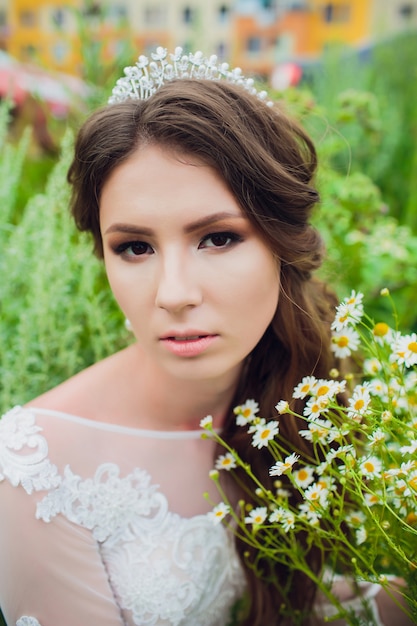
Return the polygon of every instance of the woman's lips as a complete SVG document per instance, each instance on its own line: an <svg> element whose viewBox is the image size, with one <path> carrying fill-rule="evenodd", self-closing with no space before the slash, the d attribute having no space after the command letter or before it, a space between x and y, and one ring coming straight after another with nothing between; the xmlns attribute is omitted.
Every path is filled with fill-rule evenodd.
<svg viewBox="0 0 417 626"><path fill-rule="evenodd" d="M191 333L186 335L176 335L164 337L160 340L169 352L177 356L184 357L194 357L204 352L217 339L218 335L203 335Z"/></svg>

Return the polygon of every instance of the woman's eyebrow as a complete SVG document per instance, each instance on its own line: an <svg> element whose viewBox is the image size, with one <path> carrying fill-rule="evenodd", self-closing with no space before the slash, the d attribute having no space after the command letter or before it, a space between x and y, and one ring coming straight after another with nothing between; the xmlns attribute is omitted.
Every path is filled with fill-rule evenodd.
<svg viewBox="0 0 417 626"><path fill-rule="evenodd" d="M223 220L244 219L242 215L238 213L224 212L219 212L201 218L192 222L184 227L184 232L189 233L206 227Z"/></svg>
<svg viewBox="0 0 417 626"><path fill-rule="evenodd" d="M114 223L105 230L104 235L106 235L114 232L131 234L132 235L152 236L155 233L152 229L144 227L140 227L136 225L125 223Z"/></svg>
<svg viewBox="0 0 417 626"><path fill-rule="evenodd" d="M240 219L244 219L242 215L236 213L226 212L219 212L205 216L188 224L184 228L184 232L187 234L201 229L223 220ZM115 232L141 236L150 236L154 235L154 230L146 227L141 227L133 224L123 223L114 223L105 230L104 235L105 235Z"/></svg>

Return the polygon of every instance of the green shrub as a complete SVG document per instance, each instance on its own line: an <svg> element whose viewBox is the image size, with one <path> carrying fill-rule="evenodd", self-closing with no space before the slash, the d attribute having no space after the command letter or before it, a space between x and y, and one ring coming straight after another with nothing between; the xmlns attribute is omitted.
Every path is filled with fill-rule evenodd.
<svg viewBox="0 0 417 626"><path fill-rule="evenodd" d="M22 403L54 386L79 370L122 347L128 340L121 315L109 291L102 264L93 256L91 241L77 233L68 213L68 188L65 180L71 152L72 136L68 132L62 144L62 155L49 177L44 193L33 195L22 214L17 220L15 203L17 191L16 177L22 181L25 173L21 171L24 148L23 141L16 147L7 145L0 161L0 173L8 168L15 175L2 180L8 181L2 188L3 200L0 204L0 273L2 277L0 285L1 318L0 331L0 407L2 411L17 403Z"/></svg>

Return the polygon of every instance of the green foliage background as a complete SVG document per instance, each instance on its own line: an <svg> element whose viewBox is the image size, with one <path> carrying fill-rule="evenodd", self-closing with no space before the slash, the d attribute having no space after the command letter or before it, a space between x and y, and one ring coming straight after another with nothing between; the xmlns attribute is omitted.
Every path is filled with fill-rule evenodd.
<svg viewBox="0 0 417 626"><path fill-rule="evenodd" d="M321 274L333 287L341 299L353 289L365 292L367 310L377 320L391 320L391 313L380 308L382 299L377 297L381 288L388 287L394 296L402 329L416 330L417 256L417 52L412 33L404 35L379 47L367 63L362 63L344 49L332 52L320 67L312 71L302 86L273 96L284 99L289 110L300 119L316 140L321 164L317 182L323 198L313 218L326 241L328 257ZM8 106L3 102L0 108L0 320L0 414L16 404L22 404L92 363L121 348L130 341L123 319L109 290L102 265L93 255L90 239L77 233L68 214L68 192L66 172L70 161L74 131L81 120L72 121L72 128L62 133L61 155L54 163L29 157L30 132L24 134L17 144L8 139ZM103 103L124 59L115 59L113 67L103 68L101 90L96 90L88 108ZM98 68L96 48L90 66Z"/></svg>
<svg viewBox="0 0 417 626"><path fill-rule="evenodd" d="M410 36L406 35L376 51L372 63L360 63L345 51L334 51L302 86L272 95L284 100L291 113L299 118L316 140L321 163L317 182L323 198L314 215L314 222L322 233L327 246L327 260L321 273L342 298L352 289L364 291L368 309L377 318L386 319L377 293L386 286L394 293L400 324L410 329L415 328L417 318L414 302L417 285L417 238L415 233L417 212L416 165L417 109L409 104L417 101L416 66L416 54ZM1 312L0 335L0 411L18 403L23 403L93 362L120 348L129 341L122 319L108 288L102 265L93 255L90 241L76 232L68 213L68 191L66 173L71 157L73 134L82 119L73 121L62 137L61 155L53 165L28 155L29 135L24 135L18 143L12 143L7 136L8 106L2 103L0 124L0 176L3 183L0 189L0 300ZM102 90L95 92L88 108L104 102L114 78L113 68L102 68ZM399 63L395 75L381 69L391 67L394 48L396 57L408 60ZM45 179L35 180L36 166L44 177L46 168L50 172ZM125 59L119 59L114 65L122 65Z"/></svg>

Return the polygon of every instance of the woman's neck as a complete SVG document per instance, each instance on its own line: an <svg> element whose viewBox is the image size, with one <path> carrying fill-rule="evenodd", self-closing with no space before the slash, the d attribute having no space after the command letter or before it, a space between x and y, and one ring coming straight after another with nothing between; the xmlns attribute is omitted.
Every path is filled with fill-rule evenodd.
<svg viewBox="0 0 417 626"><path fill-rule="evenodd" d="M227 412L233 400L239 375L238 371L214 379L194 380L174 376L159 367L154 362L147 360L141 352L139 346L130 346L124 357L131 361L129 369L123 367L124 372L129 371L130 384L125 386L127 395L126 400L132 410L136 410L140 416L138 426L160 430L193 430L199 428L201 419L208 415L212 415L214 427L221 427Z"/></svg>

